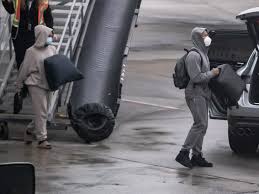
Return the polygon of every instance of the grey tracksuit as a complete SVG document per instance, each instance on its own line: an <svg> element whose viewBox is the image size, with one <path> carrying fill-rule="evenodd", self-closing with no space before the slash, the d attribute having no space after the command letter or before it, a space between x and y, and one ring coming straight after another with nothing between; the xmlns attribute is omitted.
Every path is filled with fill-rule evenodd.
<svg viewBox="0 0 259 194"><path fill-rule="evenodd" d="M24 60L20 68L16 83L18 88L22 88L24 84L28 86L29 92L32 99L32 106L35 116L34 121L29 124L27 128L29 132L35 133L38 141L46 140L47 136L47 132L46 128L47 116L48 103L49 93L50 93L48 84L46 79L44 65L44 59L53 55L56 54L56 48L53 46L46 46L48 36L52 33L52 29L42 25L35 26L35 36L36 40L34 45L28 49L27 49Z"/></svg>
<svg viewBox="0 0 259 194"><path fill-rule="evenodd" d="M208 86L209 80L215 76L211 70L210 72L210 65L209 60L207 54L209 49L205 46L204 41L201 35L206 29L204 28L194 28L191 35L192 41L194 45L194 48L200 52L191 51L186 58L186 67L190 78L190 82L185 90L185 96L187 104L192 114L194 122L182 147L182 151L189 151L192 149L193 154L197 155L202 153L202 147L204 136L206 132L208 124L208 104L211 96L211 92Z"/></svg>

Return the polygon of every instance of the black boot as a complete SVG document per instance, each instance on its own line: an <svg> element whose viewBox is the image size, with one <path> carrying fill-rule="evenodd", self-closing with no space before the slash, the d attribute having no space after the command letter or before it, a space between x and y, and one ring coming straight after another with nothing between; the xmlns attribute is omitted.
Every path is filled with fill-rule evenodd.
<svg viewBox="0 0 259 194"><path fill-rule="evenodd" d="M191 169L193 167L191 161L189 157L189 152L187 151L180 151L180 152L175 159L176 161L186 167Z"/></svg>
<svg viewBox="0 0 259 194"><path fill-rule="evenodd" d="M209 162L204 158L203 158L201 154L197 155L193 155L191 160L192 166L205 167L213 167L213 164Z"/></svg>

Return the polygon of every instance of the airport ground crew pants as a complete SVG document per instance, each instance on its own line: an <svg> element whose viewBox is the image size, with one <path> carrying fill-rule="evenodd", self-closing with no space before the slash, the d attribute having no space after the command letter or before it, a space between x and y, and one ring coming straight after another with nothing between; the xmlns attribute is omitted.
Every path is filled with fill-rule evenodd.
<svg viewBox="0 0 259 194"><path fill-rule="evenodd" d="M20 30L16 37L16 39L13 39L13 44L15 52L16 61L17 65L17 69L19 69L23 61L25 56L26 50L34 44L35 40L34 41L34 36L33 32L24 32L21 30Z"/></svg>
<svg viewBox="0 0 259 194"><path fill-rule="evenodd" d="M184 144L182 147L183 152L184 151L188 151L192 150L192 154L195 155L202 154L202 150L203 140L207 130L208 124L208 100L205 98L201 96L197 96L195 97L187 97L186 100L188 106L192 114L194 122L188 134Z"/></svg>
<svg viewBox="0 0 259 194"><path fill-rule="evenodd" d="M42 141L46 139L47 139L47 131L46 127L47 123L47 115L48 107L49 91L38 87L36 86L28 86L29 91L32 101L32 106L35 117L35 119L27 126L27 130L35 135L38 141Z"/></svg>

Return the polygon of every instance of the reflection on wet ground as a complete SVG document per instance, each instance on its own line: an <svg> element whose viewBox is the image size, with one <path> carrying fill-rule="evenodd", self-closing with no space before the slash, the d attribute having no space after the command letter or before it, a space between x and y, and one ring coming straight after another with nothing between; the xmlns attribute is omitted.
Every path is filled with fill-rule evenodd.
<svg viewBox="0 0 259 194"><path fill-rule="evenodd" d="M173 159L178 151L190 125L191 118L188 112L174 110L176 111L161 110L155 111L156 107L142 106L138 105L140 109L135 109L135 105L130 103L123 103L119 114L121 121L110 138L103 142L91 144L85 144L79 143L74 140L76 134L70 129L56 139L53 138L63 131L51 131L50 136L53 140L53 150L49 151L37 149L35 144L31 146L25 146L23 142L13 141L6 142L2 141L0 144L0 160L4 162L13 161L24 161L31 162L36 166L37 180L37 189L38 193L46 194L55 193L85 193L95 194L102 193L144 193L156 194L201 193L211 194L218 193L230 194L239 193L255 193L259 191L258 182L258 157L254 156L250 158L243 158L232 154L228 147L224 132L225 124L221 122L210 123L209 133L205 143L205 153L209 160L214 162L216 168L210 169L204 169L196 168L192 170L187 170L176 163ZM134 116L128 116L127 111L129 111L133 114L140 115L136 121ZM134 113L129 110L136 110Z"/></svg>

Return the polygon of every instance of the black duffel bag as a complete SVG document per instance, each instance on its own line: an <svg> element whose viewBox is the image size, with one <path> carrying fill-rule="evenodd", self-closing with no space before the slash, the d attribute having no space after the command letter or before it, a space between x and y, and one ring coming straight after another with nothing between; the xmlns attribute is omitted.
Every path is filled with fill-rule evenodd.
<svg viewBox="0 0 259 194"><path fill-rule="evenodd" d="M63 55L58 54L47 58L44 61L44 65L46 77L50 90L53 91L57 90L62 85L66 83L83 79L84 77L83 75L67 57Z"/></svg>
<svg viewBox="0 0 259 194"><path fill-rule="evenodd" d="M229 64L224 64L217 67L220 69L220 73L218 77L214 79L210 82L210 87L212 91L213 92L218 96L224 97L227 101L227 104L229 107L238 105L238 102L244 90L246 90L246 85L244 81L241 78L233 69Z"/></svg>

